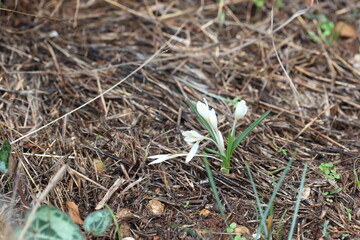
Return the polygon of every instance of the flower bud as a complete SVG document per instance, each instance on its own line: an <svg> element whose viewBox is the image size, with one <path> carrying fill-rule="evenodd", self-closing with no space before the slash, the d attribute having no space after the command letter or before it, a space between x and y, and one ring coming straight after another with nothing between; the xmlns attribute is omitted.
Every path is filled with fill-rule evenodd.
<svg viewBox="0 0 360 240"><path fill-rule="evenodd" d="M235 114L234 112L234 117L236 121L244 117L248 110L248 106L247 108L246 103L244 100L242 100L236 105Z"/></svg>

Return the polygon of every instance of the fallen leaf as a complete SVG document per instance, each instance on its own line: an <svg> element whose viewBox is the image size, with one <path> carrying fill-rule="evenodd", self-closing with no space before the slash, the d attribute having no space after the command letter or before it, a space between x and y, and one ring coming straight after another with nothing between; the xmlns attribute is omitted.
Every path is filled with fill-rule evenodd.
<svg viewBox="0 0 360 240"><path fill-rule="evenodd" d="M83 220L81 219L78 207L74 202L68 201L66 203L70 217L75 223L81 225L83 224Z"/></svg>
<svg viewBox="0 0 360 240"><path fill-rule="evenodd" d="M133 215L131 211L129 211L131 210L127 208L123 208L119 210L116 215L116 218L120 220L121 221L128 219L132 217L133 217Z"/></svg>
<svg viewBox="0 0 360 240"><path fill-rule="evenodd" d="M305 187L304 186L303 191L301 195L301 199L304 200L308 199L311 193L311 191L310 187Z"/></svg>
<svg viewBox="0 0 360 240"><path fill-rule="evenodd" d="M357 33L355 29L350 25L345 22L341 21L337 23L336 24L334 27L334 33L341 37L354 38L357 36Z"/></svg>
<svg viewBox="0 0 360 240"><path fill-rule="evenodd" d="M94 163L95 167L97 171L101 172L105 170L105 164L100 160L95 160Z"/></svg>
<svg viewBox="0 0 360 240"><path fill-rule="evenodd" d="M250 231L247 227L243 226L239 225L241 226L237 226L234 230L234 233L244 235L242 236L246 235L249 235L250 233Z"/></svg>
<svg viewBox="0 0 360 240"><path fill-rule="evenodd" d="M199 215L200 215L206 218L207 217L210 215L211 211L207 209L204 209L200 211Z"/></svg>

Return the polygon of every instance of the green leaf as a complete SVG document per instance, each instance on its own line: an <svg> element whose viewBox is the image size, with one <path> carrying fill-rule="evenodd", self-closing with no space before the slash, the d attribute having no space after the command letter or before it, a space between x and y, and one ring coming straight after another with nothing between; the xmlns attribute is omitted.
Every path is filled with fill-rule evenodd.
<svg viewBox="0 0 360 240"><path fill-rule="evenodd" d="M0 150L0 172L4 173L8 173L8 162L11 151L11 146L9 141L8 140L4 140L3 144Z"/></svg>
<svg viewBox="0 0 360 240"><path fill-rule="evenodd" d="M235 228L237 227L237 224L233 222L234 223L231 223L229 227L234 229Z"/></svg>
<svg viewBox="0 0 360 240"><path fill-rule="evenodd" d="M32 220L30 225L25 234L22 240L70 240L68 239L77 240L86 240L82 234L80 229L71 219L68 215L57 208L50 206L40 206L37 210ZM15 230L15 239L18 239L24 227L20 227ZM26 221L28 221L29 216L31 211L27 212Z"/></svg>
<svg viewBox="0 0 360 240"><path fill-rule="evenodd" d="M234 228L228 227L227 230L228 233L233 233L234 232Z"/></svg>
<svg viewBox="0 0 360 240"><path fill-rule="evenodd" d="M96 236L101 234L105 232L109 227L111 223L112 219L111 214L109 210L101 210L92 213L85 218L83 226L86 232L90 232L94 235Z"/></svg>
<svg viewBox="0 0 360 240"><path fill-rule="evenodd" d="M247 135L258 125L270 114L270 110L266 112L259 118L254 122L243 132L237 137L233 143L230 154L230 157L236 148Z"/></svg>

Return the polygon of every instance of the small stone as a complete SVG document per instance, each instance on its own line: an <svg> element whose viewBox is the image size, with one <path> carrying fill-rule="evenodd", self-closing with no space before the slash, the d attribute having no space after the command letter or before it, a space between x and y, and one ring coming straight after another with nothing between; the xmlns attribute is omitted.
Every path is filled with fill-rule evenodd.
<svg viewBox="0 0 360 240"><path fill-rule="evenodd" d="M164 212L165 207L164 204L157 200L150 200L147 206L147 208L150 214L155 215L162 215Z"/></svg>
<svg viewBox="0 0 360 240"><path fill-rule="evenodd" d="M133 215L131 211L129 211L131 210L127 208L123 208L119 210L116 215L117 219L121 220L120 221L128 219L132 217L133 217Z"/></svg>

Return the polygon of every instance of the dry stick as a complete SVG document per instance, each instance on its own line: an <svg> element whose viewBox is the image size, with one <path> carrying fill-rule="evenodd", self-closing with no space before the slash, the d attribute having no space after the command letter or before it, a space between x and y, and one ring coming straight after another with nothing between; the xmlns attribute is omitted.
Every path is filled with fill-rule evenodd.
<svg viewBox="0 0 360 240"><path fill-rule="evenodd" d="M49 182L49 183L45 189L41 194L38 199L34 200L36 201L35 205L31 211L31 212L18 238L17 239L19 240L24 239L24 236L30 225L32 221L35 216L37 210L40 206L40 204L45 198L48 194L55 186L57 182L61 179L66 170L68 166L65 164L60 168L54 176Z"/></svg>
<svg viewBox="0 0 360 240"><path fill-rule="evenodd" d="M293 140L297 139L300 135L314 123L321 115L328 111L336 105L337 104L334 104L330 106L325 109L314 118L307 124L306 125L294 138Z"/></svg>
<svg viewBox="0 0 360 240"><path fill-rule="evenodd" d="M33 134L47 127L73 113L86 106L94 101L99 98L103 96L114 89L122 83L128 79L152 61L155 57L159 55L168 44L170 44L173 39L173 37L178 35L184 26L185 22L174 35L165 43L161 46L159 50L158 50L142 64L132 72L123 79L102 93L85 103L69 112L54 120L35 130L11 142L11 144L13 144L23 139L28 137Z"/></svg>

